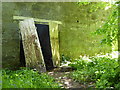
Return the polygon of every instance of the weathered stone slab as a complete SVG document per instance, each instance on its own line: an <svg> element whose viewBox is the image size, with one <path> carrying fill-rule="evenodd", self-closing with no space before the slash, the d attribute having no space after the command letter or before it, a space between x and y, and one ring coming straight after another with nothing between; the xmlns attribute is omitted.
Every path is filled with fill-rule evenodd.
<svg viewBox="0 0 120 90"><path fill-rule="evenodd" d="M26 63L26 67L29 67L34 68L41 72L45 72L46 70L42 54L40 45L36 29L34 22L35 21L31 18L29 19L25 19L24 21L20 21L20 22L19 24L22 37L22 41L25 54Z"/></svg>

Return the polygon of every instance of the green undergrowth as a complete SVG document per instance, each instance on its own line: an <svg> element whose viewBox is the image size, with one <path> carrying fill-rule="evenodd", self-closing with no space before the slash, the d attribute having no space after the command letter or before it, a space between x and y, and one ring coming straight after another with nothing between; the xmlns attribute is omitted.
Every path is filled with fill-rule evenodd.
<svg viewBox="0 0 120 90"><path fill-rule="evenodd" d="M72 67L77 69L77 70L71 73L70 76L70 77L79 82L85 84L87 84L91 82L95 83L93 85L97 88L120 88L120 73L119 68L118 61L117 59L113 59L106 57L93 57L87 60L84 59L84 61L82 58L75 60L70 64L68 65L72 66Z"/></svg>
<svg viewBox="0 0 120 90"><path fill-rule="evenodd" d="M60 88L58 83L55 82L54 78L44 73L39 73L35 71L28 69L22 69L14 71L8 70L10 69L4 69L6 70L2 70L2 88Z"/></svg>

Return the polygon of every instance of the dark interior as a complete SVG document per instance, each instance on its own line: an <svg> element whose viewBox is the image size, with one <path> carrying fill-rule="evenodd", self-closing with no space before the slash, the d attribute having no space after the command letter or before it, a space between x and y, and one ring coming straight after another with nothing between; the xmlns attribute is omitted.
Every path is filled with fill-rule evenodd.
<svg viewBox="0 0 120 90"><path fill-rule="evenodd" d="M52 59L52 54L50 40L49 27L48 25L39 24L35 24L36 28L37 27L36 31L37 30L38 35L41 47L42 53L44 58L45 66L46 64L46 69L49 70L53 69L54 67Z"/></svg>
<svg viewBox="0 0 120 90"><path fill-rule="evenodd" d="M38 34L39 40L40 43L43 56L46 67L47 70L52 70L54 67L52 59L52 54L50 40L49 30L49 26L47 25L40 24L36 24L34 25L38 28L36 29ZM24 66L26 65L24 51L23 47L22 40L20 40L20 60L21 66L25 67Z"/></svg>
<svg viewBox="0 0 120 90"><path fill-rule="evenodd" d="M24 51L23 47L22 40L20 40L20 66L25 67L26 64L25 59Z"/></svg>

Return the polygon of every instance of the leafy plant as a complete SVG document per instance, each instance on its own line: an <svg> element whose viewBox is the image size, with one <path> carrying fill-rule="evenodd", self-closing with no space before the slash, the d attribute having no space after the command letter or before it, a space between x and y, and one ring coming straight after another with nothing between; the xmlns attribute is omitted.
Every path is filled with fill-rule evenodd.
<svg viewBox="0 0 120 90"><path fill-rule="evenodd" d="M51 77L48 75L44 73L39 74L39 73L29 69L23 69L15 71L13 71L6 69L7 70L2 70L2 83L3 81L2 86L4 88L59 88L59 87L58 83L55 83L55 80Z"/></svg>
<svg viewBox="0 0 120 90"><path fill-rule="evenodd" d="M104 24L104 25L99 28L95 31L95 34L97 35L100 34L98 35L102 34L105 34L105 36L101 41L102 44L106 44L111 46L117 42L115 41L117 41L119 36L118 31L118 6L115 4L113 4L112 7L112 12L110 16L109 16L107 20Z"/></svg>
<svg viewBox="0 0 120 90"><path fill-rule="evenodd" d="M84 60L80 59L76 60L70 64L69 65L75 68L77 68L77 70L72 73L71 74L70 76L77 81L79 81L81 83L86 83L93 82L96 84L93 84L97 87L95 88L108 88L112 87L115 88L119 88L120 82L119 83L120 79L120 73L117 71L116 71L119 66L118 62L117 62L118 60L117 59L113 59L104 57L94 57L90 58L93 61L87 62Z"/></svg>

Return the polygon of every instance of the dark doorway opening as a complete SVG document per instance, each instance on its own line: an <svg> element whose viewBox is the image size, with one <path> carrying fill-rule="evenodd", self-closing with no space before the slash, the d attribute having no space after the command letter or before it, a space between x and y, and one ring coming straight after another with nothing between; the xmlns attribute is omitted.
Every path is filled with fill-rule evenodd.
<svg viewBox="0 0 120 90"><path fill-rule="evenodd" d="M36 24L34 25L38 28L36 29L38 34L39 40L41 47L42 52L45 64L47 70L52 70L54 67L52 59L52 54L50 41L49 26L50 25ZM25 67L26 66L25 57L23 46L22 42L22 38L20 41L20 66Z"/></svg>
<svg viewBox="0 0 120 90"><path fill-rule="evenodd" d="M36 29L38 34L39 40L41 47L42 52L45 64L47 70L52 70L54 67L52 58L52 54L50 40L49 26L50 25L36 24L34 25L38 28Z"/></svg>
<svg viewBox="0 0 120 90"><path fill-rule="evenodd" d="M26 65L24 52L22 41L22 38L20 41L20 65L21 67L25 67Z"/></svg>

